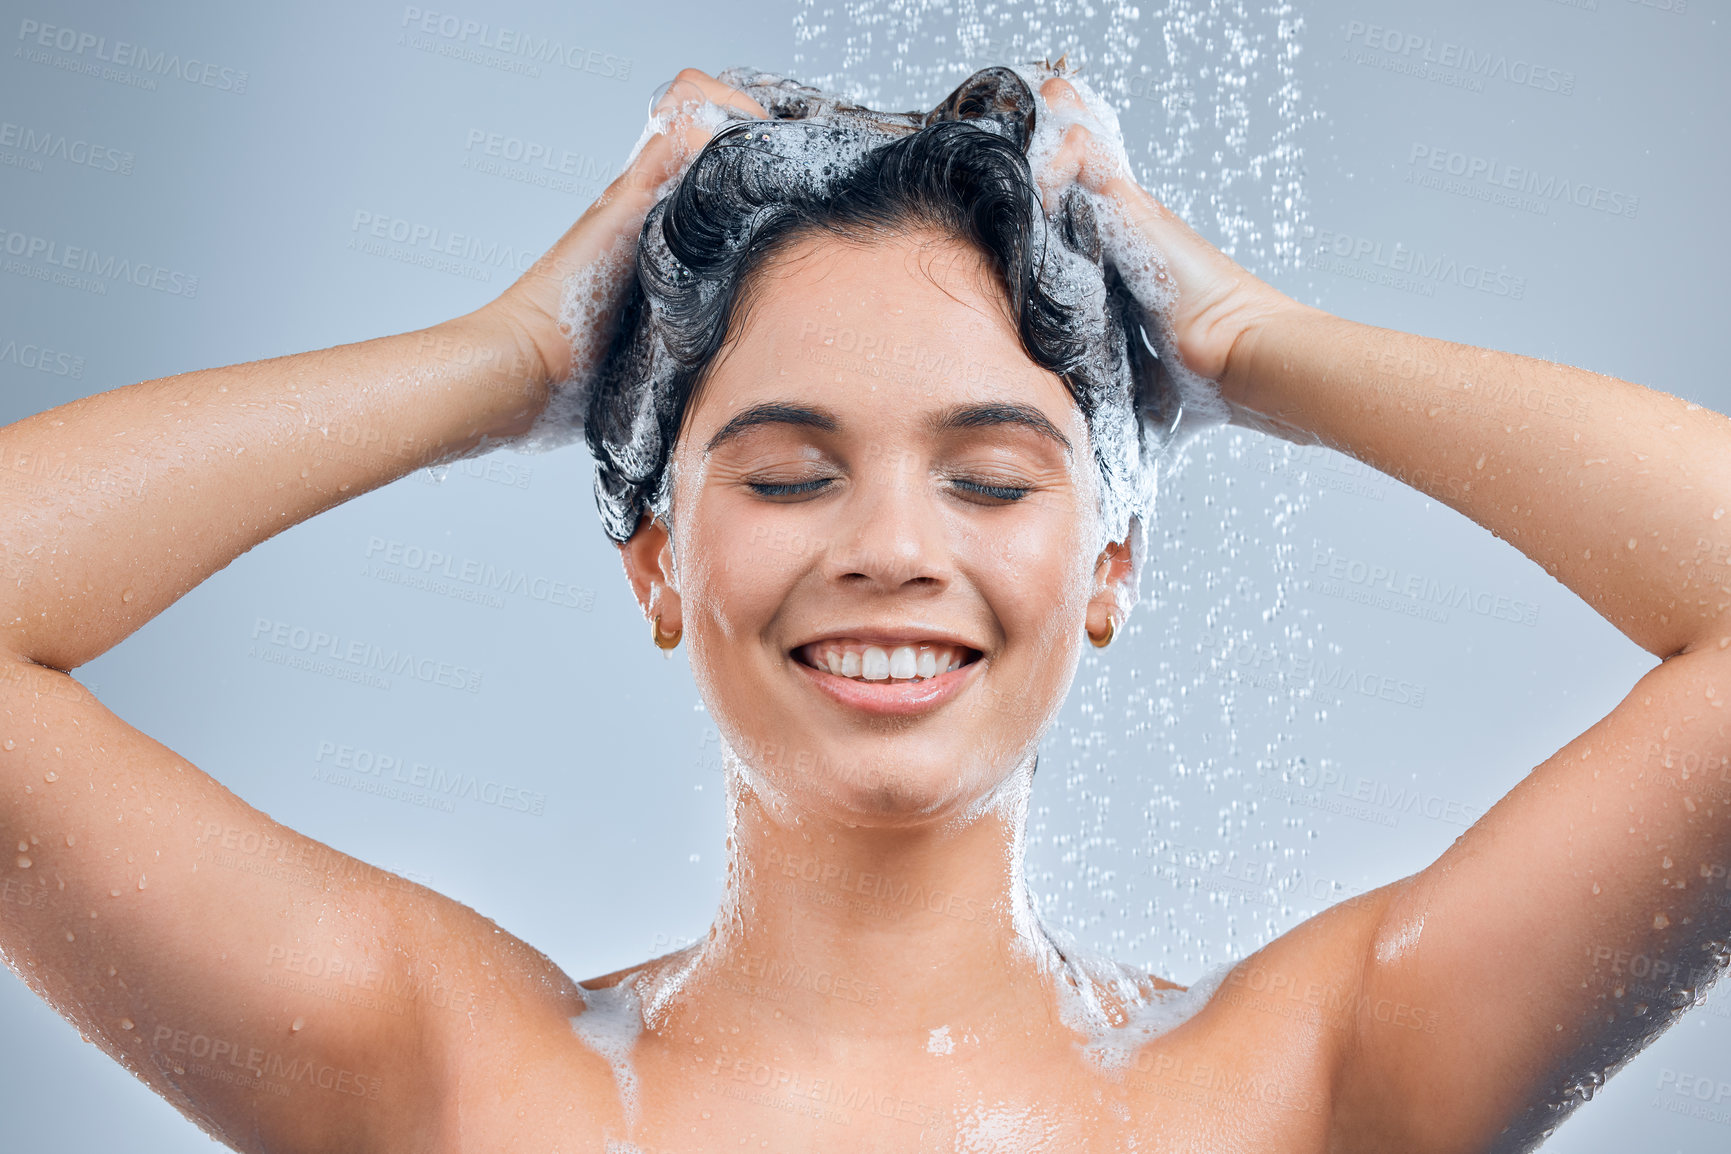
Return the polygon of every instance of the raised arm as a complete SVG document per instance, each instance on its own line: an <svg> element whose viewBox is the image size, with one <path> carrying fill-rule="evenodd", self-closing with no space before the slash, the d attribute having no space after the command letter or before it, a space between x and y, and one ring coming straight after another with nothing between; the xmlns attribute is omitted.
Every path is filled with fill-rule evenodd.
<svg viewBox="0 0 1731 1154"><path fill-rule="evenodd" d="M123 387L49 410L0 429L0 544L7 568L0 586L0 846L0 953L22 978L94 1041L205 1128L242 1150L436 1149L458 1121L446 1096L465 1031L569 1014L572 988L558 970L465 907L294 834L110 712L71 676L241 553L290 526L413 470L526 432L561 382L585 373L606 337L612 278L592 279L597 325L569 340L557 325L566 277L580 270L630 269L631 248L657 188L708 135L689 114L733 94L703 74L687 71L662 101L672 131L645 137L632 163L553 250L500 299L470 315L416 333Z"/></svg>
<svg viewBox="0 0 1731 1154"><path fill-rule="evenodd" d="M1430 867L1394 888L1362 975L1369 998L1393 997L1438 1013L1434 1036L1366 1024L1352 1077L1343 1088L1370 1144L1410 1150L1523 1149L1663 1027L1697 987L1715 975L1731 921L1723 879L1731 838L1731 419L1665 394L1573 368L1380 330L1297 308L1275 312L1246 330L1229 360L1222 387L1232 402L1313 435L1452 506L1520 549L1661 661L1606 718L1537 767Z"/></svg>
<svg viewBox="0 0 1731 1154"><path fill-rule="evenodd" d="M1718 973L1731 927L1724 863L1731 859L1731 481L1731 419L1666 394L1575 368L1356 324L1292 302L1221 255L1111 164L1077 128L1048 180L1073 180L1102 198L1104 210L1161 250L1178 297L1157 319L1184 364L1217 383L1240 423L1338 449L1407 482L1516 546L1661 661L1607 717L1532 771L1427 869L1378 893L1359 908L1375 922L1355 987L1365 1011L1354 1043L1344 1049L1337 1090L1337 1150L1525 1150L1664 1025L1695 989ZM1435 1031L1390 1028L1367 1009L1393 1002L1434 1012ZM1074 100L1050 84L1047 99Z"/></svg>

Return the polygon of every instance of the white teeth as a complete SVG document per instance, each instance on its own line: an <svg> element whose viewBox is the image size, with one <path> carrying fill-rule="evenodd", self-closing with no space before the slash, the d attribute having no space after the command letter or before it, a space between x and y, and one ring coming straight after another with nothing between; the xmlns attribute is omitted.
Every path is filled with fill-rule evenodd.
<svg viewBox="0 0 1731 1154"><path fill-rule="evenodd" d="M805 659L814 667L828 673L852 679L902 682L926 679L961 668L966 662L967 650L946 644L923 643L888 646L870 645L857 641L839 640L825 643L814 643L805 650Z"/></svg>

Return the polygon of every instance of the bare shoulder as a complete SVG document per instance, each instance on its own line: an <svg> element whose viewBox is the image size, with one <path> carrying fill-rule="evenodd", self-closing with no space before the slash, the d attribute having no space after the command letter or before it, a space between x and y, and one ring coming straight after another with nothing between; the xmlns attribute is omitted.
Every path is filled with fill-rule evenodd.
<svg viewBox="0 0 1731 1154"><path fill-rule="evenodd" d="M1356 1021L1365 961L1389 901L1407 882L1400 881L1341 902L1319 912L1234 965L1214 989L1205 1012L1223 1017L1242 1011L1325 1028L1333 1033L1345 1033L1347 1024Z"/></svg>
<svg viewBox="0 0 1731 1154"><path fill-rule="evenodd" d="M574 1025L585 1012L584 990L545 954L461 902L425 890L430 900L404 901L402 939L439 959L438 974L429 974L420 1011L426 1039L440 1056L437 1093L429 1108L438 1111L439 1150L532 1149L551 1124L577 1149L601 1148L602 1135L623 1123L613 1070L606 1057L584 1043Z"/></svg>
<svg viewBox="0 0 1731 1154"><path fill-rule="evenodd" d="M1341 1009L1358 986L1359 975L1387 905L1407 879L1343 901L1317 913L1238 962L1211 971L1189 987L1149 971L1136 975L1144 990L1172 999L1192 993L1200 1000L1184 1023L1197 1022L1197 1033L1219 1028L1240 1009L1298 1019L1316 1016L1295 1011L1283 1012L1282 1002Z"/></svg>
<svg viewBox="0 0 1731 1154"><path fill-rule="evenodd" d="M28 847L16 860L41 898L0 908L0 955L50 1004L145 1084L213 1134L243 1150L431 1149L451 1130L453 1086L467 1091L491 1060L509 1071L511 1054L564 1053L578 1068L566 1081L578 1085L597 1060L559 1049L561 1024L567 1037L575 986L547 958L458 902L359 860L271 819L186 759L128 724L64 671L0 653L0 725L19 736L0 751L0 780L11 792L1 824ZM566 1100L587 1117L595 1112L579 1095Z"/></svg>
<svg viewBox="0 0 1731 1154"><path fill-rule="evenodd" d="M1160 980L1168 999L1181 1007L1181 1020L1145 1043L1133 1054L1126 1084L1149 1104L1150 1142L1181 1141L1189 1126L1227 1127L1240 1148L1275 1148L1295 1151L1331 1149L1342 1068L1351 1058L1363 1015L1380 1011L1364 1005L1364 963L1389 898L1403 883L1396 883L1323 910L1235 964L1215 971L1187 988ZM1425 1024L1416 1008L1382 1007L1386 1020L1422 1029Z"/></svg>

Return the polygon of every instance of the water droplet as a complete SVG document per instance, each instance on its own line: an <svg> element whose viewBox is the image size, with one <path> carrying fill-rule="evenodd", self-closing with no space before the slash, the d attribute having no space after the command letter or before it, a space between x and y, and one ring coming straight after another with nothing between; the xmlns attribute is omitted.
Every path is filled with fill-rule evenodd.
<svg viewBox="0 0 1731 1154"><path fill-rule="evenodd" d="M1662 859L1662 868L1667 869L1671 869L1673 865L1673 859L1668 855L1664 855Z"/></svg>
<svg viewBox="0 0 1731 1154"><path fill-rule="evenodd" d="M65 842L68 847L74 846L76 843L76 839L74 834L69 832L65 836Z"/></svg>
<svg viewBox="0 0 1731 1154"><path fill-rule="evenodd" d="M1637 549L1638 543L1634 537L1627 540L1627 549L1632 550Z"/></svg>
<svg viewBox="0 0 1731 1154"><path fill-rule="evenodd" d="M27 852L29 848L29 842L22 838L18 843L17 849L20 853Z"/></svg>
<svg viewBox="0 0 1731 1154"><path fill-rule="evenodd" d="M7 737L3 744L3 748L8 751L9 751L15 748L15 743L13 739Z"/></svg>
<svg viewBox="0 0 1731 1154"><path fill-rule="evenodd" d="M121 890L117 888L110 889L110 896L113 898L118 898L121 894Z"/></svg>
<svg viewBox="0 0 1731 1154"><path fill-rule="evenodd" d="M122 1030L129 1031L135 1029L135 1023L129 1018L124 1017L119 1020L119 1025Z"/></svg>
<svg viewBox="0 0 1731 1154"><path fill-rule="evenodd" d="M140 874L137 884L137 888L140 890L145 890L147 883L145 875Z"/></svg>
<svg viewBox="0 0 1731 1154"><path fill-rule="evenodd" d="M47 783L55 783L58 779L58 775L54 770L49 770L44 773L44 781Z"/></svg>
<svg viewBox="0 0 1731 1154"><path fill-rule="evenodd" d="M130 603L135 597L134 589L128 588L122 591L121 598L123 602Z"/></svg>
<svg viewBox="0 0 1731 1154"><path fill-rule="evenodd" d="M23 869L31 868L32 864L32 859L27 856L20 854L16 859L16 864L18 868Z"/></svg>
<svg viewBox="0 0 1731 1154"><path fill-rule="evenodd" d="M1598 882L1594 882L1591 887L1592 893L1596 895L1601 893L1601 887Z"/></svg>
<svg viewBox="0 0 1731 1154"><path fill-rule="evenodd" d="M64 932L66 941L71 942L76 941L74 931L68 930Z"/></svg>
<svg viewBox="0 0 1731 1154"><path fill-rule="evenodd" d="M1664 929L1670 924L1667 916L1661 913L1655 915L1653 925L1655 929Z"/></svg>
<svg viewBox="0 0 1731 1154"><path fill-rule="evenodd" d="M299 1032L305 1026L304 1018L300 1017L296 1017L290 1025L291 1032Z"/></svg>

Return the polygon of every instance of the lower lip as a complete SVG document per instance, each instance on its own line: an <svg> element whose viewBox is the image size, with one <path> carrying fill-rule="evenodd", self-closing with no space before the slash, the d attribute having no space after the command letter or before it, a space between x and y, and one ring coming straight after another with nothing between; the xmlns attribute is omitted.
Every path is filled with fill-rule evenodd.
<svg viewBox="0 0 1731 1154"><path fill-rule="evenodd" d="M840 704L863 712L889 716L904 716L922 713L936 708L957 695L967 684L975 669L984 663L982 658L977 658L958 668L930 678L908 681L865 681L834 675L805 664L790 656L788 660L818 689Z"/></svg>

